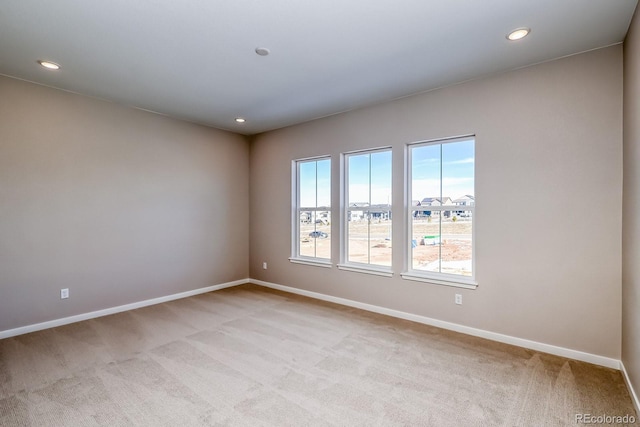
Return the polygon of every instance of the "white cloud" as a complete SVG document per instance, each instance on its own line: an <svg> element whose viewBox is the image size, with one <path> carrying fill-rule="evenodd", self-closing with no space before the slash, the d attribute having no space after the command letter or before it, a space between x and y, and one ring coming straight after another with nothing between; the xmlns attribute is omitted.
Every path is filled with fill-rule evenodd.
<svg viewBox="0 0 640 427"><path fill-rule="evenodd" d="M426 159L414 160L413 162L413 166L414 168L418 168L422 166L426 166L427 165L432 166L432 165L440 162L440 158L424 158Z"/></svg>
<svg viewBox="0 0 640 427"><path fill-rule="evenodd" d="M447 162L444 164L473 164L475 161L473 157L469 157L464 159Z"/></svg>

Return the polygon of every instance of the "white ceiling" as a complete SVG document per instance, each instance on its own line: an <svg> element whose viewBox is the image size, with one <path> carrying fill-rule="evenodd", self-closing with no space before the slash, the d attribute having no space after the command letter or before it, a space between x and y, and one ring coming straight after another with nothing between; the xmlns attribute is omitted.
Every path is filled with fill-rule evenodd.
<svg viewBox="0 0 640 427"><path fill-rule="evenodd" d="M105 99L244 134L254 134L439 87L609 45L623 41L638 0L216 0L0 0L0 74ZM533 29L530 35L519 42L508 42L504 36L511 30L522 26ZM59 71L46 71L35 62L45 58L63 66ZM258 56L254 50L261 46L271 50L270 56ZM243 125L233 122L238 115L248 119Z"/></svg>

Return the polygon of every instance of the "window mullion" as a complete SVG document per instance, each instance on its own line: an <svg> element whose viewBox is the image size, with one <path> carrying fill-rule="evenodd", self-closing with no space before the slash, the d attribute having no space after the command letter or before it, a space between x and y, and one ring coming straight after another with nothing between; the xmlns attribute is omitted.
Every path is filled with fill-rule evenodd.
<svg viewBox="0 0 640 427"><path fill-rule="evenodd" d="M315 206L314 216L314 231L318 231L317 228L317 223L318 217L317 219L318 211L318 165L316 161L315 163L315 203L314 208ZM314 240L314 257L317 257L317 251L318 241L316 237Z"/></svg>
<svg viewBox="0 0 640 427"><path fill-rule="evenodd" d="M442 272L442 224L443 210L439 210L439 227L438 250L438 272ZM442 154L444 146L440 145L440 159L439 163L440 165L440 176L439 180L440 188L439 195L440 199L440 205L443 206L443 156Z"/></svg>
<svg viewBox="0 0 640 427"><path fill-rule="evenodd" d="M371 183L371 173L372 169L371 164L372 155L370 153L368 156L369 163L368 168L369 175L368 178L368 199L369 211L367 217L368 224L367 225L367 260L370 265L371 263L371 214L372 214L371 210L372 206Z"/></svg>

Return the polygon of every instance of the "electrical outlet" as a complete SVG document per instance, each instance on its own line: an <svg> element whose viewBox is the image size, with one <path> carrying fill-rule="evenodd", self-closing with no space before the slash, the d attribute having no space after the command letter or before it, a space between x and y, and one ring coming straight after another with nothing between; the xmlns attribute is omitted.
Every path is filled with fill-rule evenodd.
<svg viewBox="0 0 640 427"><path fill-rule="evenodd" d="M455 304L460 305L462 305L462 295L460 294L455 294Z"/></svg>
<svg viewBox="0 0 640 427"><path fill-rule="evenodd" d="M265 269L266 271L267 267L267 262L263 262L262 266L264 270Z"/></svg>
<svg viewBox="0 0 640 427"><path fill-rule="evenodd" d="M69 298L69 289L67 288L65 288L60 290L60 297L61 299L65 299Z"/></svg>

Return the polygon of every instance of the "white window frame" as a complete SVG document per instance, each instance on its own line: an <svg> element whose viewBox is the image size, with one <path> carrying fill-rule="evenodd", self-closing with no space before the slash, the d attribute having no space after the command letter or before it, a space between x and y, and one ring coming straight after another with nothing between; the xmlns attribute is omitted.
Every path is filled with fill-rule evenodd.
<svg viewBox="0 0 640 427"><path fill-rule="evenodd" d="M327 206L317 206L317 201L315 207L300 207L300 165L304 163L315 162L329 160L330 164L330 171L332 167L330 154L329 155L321 156L292 160L292 237L291 243L292 253L289 260L294 263L330 268L332 265L333 250L330 250L330 258L314 257L300 255L300 219L301 211L311 211L316 212L327 211L331 212L331 203ZM331 179L329 185L330 201L331 199ZM317 190L317 178L316 180L316 192Z"/></svg>
<svg viewBox="0 0 640 427"><path fill-rule="evenodd" d="M471 211L472 219L472 276L467 276L437 272L432 272L412 269L412 248L413 230L412 224L414 211L425 210L423 206L412 206L412 182L413 178L412 163L412 149L430 145L443 145L471 140L476 144L476 135L465 135L457 137L413 142L406 145L405 152L405 195L406 217L405 267L405 271L400 275L404 279L441 285L472 289L476 289L478 285L476 278L476 225L477 221L475 200L473 205L464 206L464 211ZM450 205L442 206L429 206L429 210L442 212L456 210ZM442 160L440 166L440 185L442 189ZM474 189L476 181L476 170L474 166Z"/></svg>
<svg viewBox="0 0 640 427"><path fill-rule="evenodd" d="M392 157L391 163L392 177L393 182L393 151L391 146L370 149L342 153L341 156L341 203L341 226L340 263L337 265L339 269L349 271L377 275L387 277L393 277L393 262L391 266L385 266L367 263L361 263L348 261L349 235L349 216L351 211L358 211L363 210L376 211L376 209L356 207L349 207L349 158L352 156L382 152L390 152ZM390 199L388 211L392 212L393 203ZM381 212L387 212L387 210L377 210ZM393 221L391 225L393 228Z"/></svg>

